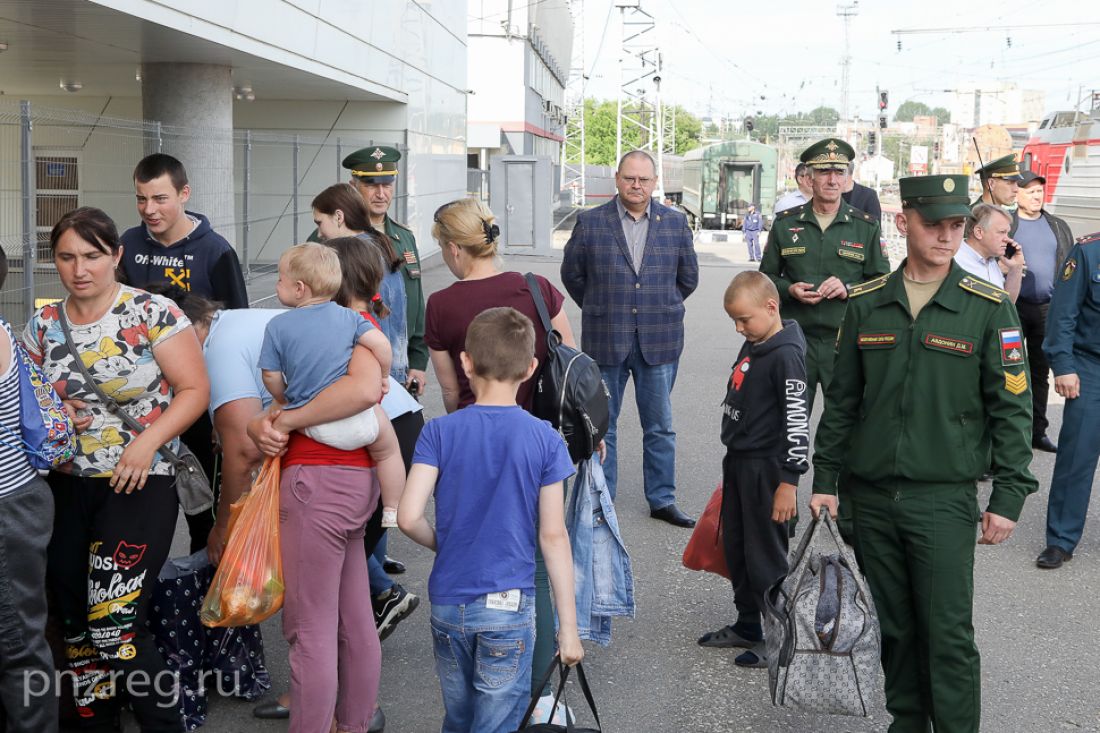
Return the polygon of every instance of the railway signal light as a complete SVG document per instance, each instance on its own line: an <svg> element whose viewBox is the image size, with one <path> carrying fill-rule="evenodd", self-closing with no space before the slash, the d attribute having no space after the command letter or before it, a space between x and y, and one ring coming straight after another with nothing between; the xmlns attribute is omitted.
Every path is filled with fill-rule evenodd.
<svg viewBox="0 0 1100 733"><path fill-rule="evenodd" d="M752 117L745 118L744 124L746 131L751 133L754 129L754 121Z"/></svg>
<svg viewBox="0 0 1100 733"><path fill-rule="evenodd" d="M868 142L869 148L873 151L876 147L876 143L877 135L875 131L871 130L868 135Z"/></svg>
<svg viewBox="0 0 1100 733"><path fill-rule="evenodd" d="M940 141L934 141L933 146L933 152L934 158L939 159L941 150L941 145Z"/></svg>
<svg viewBox="0 0 1100 733"><path fill-rule="evenodd" d="M885 111L888 107L888 91L883 90L879 92L879 100L878 102L880 111Z"/></svg>
<svg viewBox="0 0 1100 733"><path fill-rule="evenodd" d="M887 117L885 114L881 114L878 119L879 127L881 129L887 129Z"/></svg>

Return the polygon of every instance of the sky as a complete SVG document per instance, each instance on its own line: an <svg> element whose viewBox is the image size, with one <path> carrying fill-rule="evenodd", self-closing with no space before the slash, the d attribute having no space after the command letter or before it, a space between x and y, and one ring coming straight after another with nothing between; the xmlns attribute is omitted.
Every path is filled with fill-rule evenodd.
<svg viewBox="0 0 1100 733"><path fill-rule="evenodd" d="M1080 95L1100 88L1100 5L1079 0L1006 0L978 3L962 0L921 0L917 2L862 0L851 22L850 113L869 120L877 114L876 86L889 91L891 111L908 99L949 108L951 96L943 91L965 84L1010 82L1046 92L1046 110L1073 109ZM738 0L641 0L642 9L654 16L663 60L662 93L667 102L680 104L698 116L807 112L820 104L840 108L844 26L836 2L789 0L767 3ZM584 0L585 66L590 75L586 95L613 100L618 94L619 0ZM894 35L891 30L937 29L929 33ZM996 29L956 33L951 30L990 27Z"/></svg>

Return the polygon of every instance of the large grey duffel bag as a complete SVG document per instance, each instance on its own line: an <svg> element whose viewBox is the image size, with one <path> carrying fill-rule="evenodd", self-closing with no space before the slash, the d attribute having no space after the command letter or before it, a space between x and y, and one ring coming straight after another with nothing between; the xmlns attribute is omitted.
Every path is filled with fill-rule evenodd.
<svg viewBox="0 0 1100 733"><path fill-rule="evenodd" d="M765 599L764 624L772 702L777 706L829 714L867 716L872 701L881 695L880 638L879 625L872 598L851 551L840 538L839 532L824 508L806 533L791 560L790 573L770 589Z"/></svg>

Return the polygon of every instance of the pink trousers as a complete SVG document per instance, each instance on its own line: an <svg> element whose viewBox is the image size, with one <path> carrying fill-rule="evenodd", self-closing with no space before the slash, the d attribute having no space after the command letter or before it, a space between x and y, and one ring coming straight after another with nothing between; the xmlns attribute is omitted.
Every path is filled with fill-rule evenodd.
<svg viewBox="0 0 1100 733"><path fill-rule="evenodd" d="M289 644L291 679L290 733L329 733L334 714L340 732L367 733L374 710L380 678L381 652L370 601L367 561L362 545L365 525L378 501L379 487L372 469L351 467L294 465L283 470L280 488L280 542L286 589L283 616L283 633Z"/></svg>

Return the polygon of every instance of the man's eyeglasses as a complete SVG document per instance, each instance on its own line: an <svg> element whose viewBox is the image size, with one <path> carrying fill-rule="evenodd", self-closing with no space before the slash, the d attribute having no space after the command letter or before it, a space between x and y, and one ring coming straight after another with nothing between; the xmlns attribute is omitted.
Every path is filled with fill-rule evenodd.
<svg viewBox="0 0 1100 733"><path fill-rule="evenodd" d="M631 186L638 185L642 187L647 187L653 183L655 178L645 177L623 176L622 179L625 183Z"/></svg>

